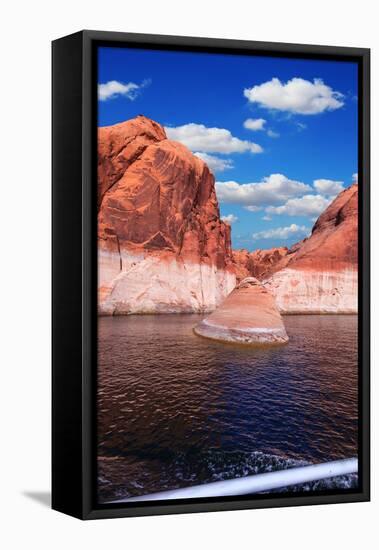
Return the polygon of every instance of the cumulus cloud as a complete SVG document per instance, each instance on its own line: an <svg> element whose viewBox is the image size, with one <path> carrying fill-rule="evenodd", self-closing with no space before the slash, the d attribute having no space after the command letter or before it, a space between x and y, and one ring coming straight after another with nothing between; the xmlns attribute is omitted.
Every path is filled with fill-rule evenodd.
<svg viewBox="0 0 379 550"><path fill-rule="evenodd" d="M358 173L353 173L352 176L352 182L354 183L358 183Z"/></svg>
<svg viewBox="0 0 379 550"><path fill-rule="evenodd" d="M243 126L247 129L254 131L263 130L266 122L266 120L262 118L255 119L249 118L248 119L244 121Z"/></svg>
<svg viewBox="0 0 379 550"><path fill-rule="evenodd" d="M272 219L272 217L268 215L266 215L262 217L262 220L267 221L271 221Z"/></svg>
<svg viewBox="0 0 379 550"><path fill-rule="evenodd" d="M284 174L271 174L270 176L263 178L262 182L241 184L234 181L216 182L216 192L219 201L226 203L233 203L242 205L248 207L259 207L273 205L277 205L287 201L290 198L304 195L305 194L311 192L312 188L308 185L298 181L289 179Z"/></svg>
<svg viewBox="0 0 379 550"><path fill-rule="evenodd" d="M232 135L230 131L226 129L213 127L207 127L202 124L190 123L176 127L166 127L165 129L169 138L180 142L187 146L190 150L211 153L224 153L222 154L247 152L256 153L261 153L263 150L261 146L253 142L240 139Z"/></svg>
<svg viewBox="0 0 379 550"><path fill-rule="evenodd" d="M203 160L207 164L211 171L216 172L222 172L226 170L231 169L234 167L232 160L228 159L224 159L216 156L205 153L199 152L195 152L194 155Z"/></svg>
<svg viewBox="0 0 379 550"><path fill-rule="evenodd" d="M344 189L342 181L338 181L326 179L316 179L313 184L318 193L328 196L335 196L341 192Z"/></svg>
<svg viewBox="0 0 379 550"><path fill-rule="evenodd" d="M141 85L131 82L127 83L127 84L114 80L104 83L98 84L98 97L100 101L104 101L115 98L121 96L128 98L129 100L133 100L137 97L139 93L142 88L149 84L149 81L144 81Z"/></svg>
<svg viewBox="0 0 379 550"><path fill-rule="evenodd" d="M320 215L330 203L332 199L331 197L325 197L321 195L313 195L309 194L301 197L290 199L283 205L277 207L273 206L266 207L266 212L269 214L273 214L295 216L308 216L312 217Z"/></svg>
<svg viewBox="0 0 379 550"><path fill-rule="evenodd" d="M254 131L265 131L268 137L275 138L281 137L279 133L274 131L271 129L266 129L265 125L267 121L265 119L261 118L255 119L249 118L244 121L243 125L246 129Z"/></svg>
<svg viewBox="0 0 379 550"><path fill-rule="evenodd" d="M268 239L277 238L287 240L291 238L295 238L307 236L310 232L310 229L303 225L299 226L296 224L291 224L290 226L282 227L261 231L253 234L252 237L254 240L263 239Z"/></svg>
<svg viewBox="0 0 379 550"><path fill-rule="evenodd" d="M253 131L265 131L267 135L268 136L272 138L276 138L280 137L280 134L276 132L271 129L266 129L266 125L265 127L267 121L265 119L261 118L255 119L249 118L244 121L243 126L247 129Z"/></svg>
<svg viewBox="0 0 379 550"><path fill-rule="evenodd" d="M305 115L309 115L321 113L325 111L332 111L340 108L344 105L343 98L343 94L334 90L324 83L322 79L316 78L312 82L304 79L294 77L286 83L281 82L277 77L271 80L244 90L244 96L251 102L265 108Z"/></svg>
<svg viewBox="0 0 379 550"><path fill-rule="evenodd" d="M221 219L225 222L226 222L231 225L237 221L238 221L238 217L233 214L227 214L229 215L222 216Z"/></svg>

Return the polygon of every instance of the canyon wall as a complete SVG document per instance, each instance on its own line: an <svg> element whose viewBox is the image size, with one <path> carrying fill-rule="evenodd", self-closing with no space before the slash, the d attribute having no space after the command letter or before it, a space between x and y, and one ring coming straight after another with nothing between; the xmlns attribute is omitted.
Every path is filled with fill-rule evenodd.
<svg viewBox="0 0 379 550"><path fill-rule="evenodd" d="M358 297L358 185L354 184L340 193L315 223L310 236L289 249L283 247L251 252L244 250L231 250L231 227L221 220L213 176L204 162L192 154L184 145L168 139L162 126L143 115L128 121L98 130L98 302L100 314L212 312L239 282L248 277L256 277L275 296L277 306L282 313L356 313Z"/></svg>
<svg viewBox="0 0 379 550"><path fill-rule="evenodd" d="M221 221L213 177L205 163L180 143L168 139L162 126L144 116L139 117L113 126L98 128L98 306L100 314L206 312L214 310L235 286L236 278L232 263L230 226Z"/></svg>
<svg viewBox="0 0 379 550"><path fill-rule="evenodd" d="M317 220L309 237L288 251L288 253L273 266L270 274L264 278L264 284L275 296L278 308L283 313L357 313L358 309L358 184L354 184L341 192Z"/></svg>

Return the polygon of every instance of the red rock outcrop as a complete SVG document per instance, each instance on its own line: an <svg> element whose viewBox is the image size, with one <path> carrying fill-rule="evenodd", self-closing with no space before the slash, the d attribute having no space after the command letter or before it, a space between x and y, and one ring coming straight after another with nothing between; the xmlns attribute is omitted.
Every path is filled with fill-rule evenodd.
<svg viewBox="0 0 379 550"><path fill-rule="evenodd" d="M139 116L134 119L98 130L98 233L99 309L101 314L113 314L212 311L234 287L235 279L231 256L230 227L221 221L213 177L206 164L180 143L167 139L164 129L157 123L143 116Z"/></svg>
<svg viewBox="0 0 379 550"><path fill-rule="evenodd" d="M318 219L313 227L311 235L290 249L282 259L273 265L269 274L265 276L265 285L274 293L280 311L287 313L356 313L358 298L358 184L354 184L341 192Z"/></svg>
<svg viewBox="0 0 379 550"><path fill-rule="evenodd" d="M283 344L288 342L288 337L281 317L272 294L266 290L256 278L248 277L242 281L210 316L203 320L194 328L194 332L200 336L224 342L253 345Z"/></svg>
<svg viewBox="0 0 379 550"><path fill-rule="evenodd" d="M233 263L236 273L237 281L240 281L244 278L250 276L254 277L260 280L271 273L276 264L284 257L288 254L288 247L279 247L265 250L258 249L252 252L245 249L233 250L232 256L233 258Z"/></svg>

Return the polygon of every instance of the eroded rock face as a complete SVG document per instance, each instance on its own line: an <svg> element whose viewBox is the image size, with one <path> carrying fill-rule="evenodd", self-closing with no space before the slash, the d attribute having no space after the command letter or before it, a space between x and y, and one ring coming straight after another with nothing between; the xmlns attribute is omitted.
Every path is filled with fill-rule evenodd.
<svg viewBox="0 0 379 550"><path fill-rule="evenodd" d="M280 312L286 314L350 314L357 313L358 303L358 282L357 271L352 269L335 270L327 271L294 269L286 268L274 274L269 280L263 283L274 295Z"/></svg>
<svg viewBox="0 0 379 550"><path fill-rule="evenodd" d="M98 245L99 311L104 314L187 312L212 311L234 287L236 281L231 259L230 227L221 221L213 177L205 163L181 144L167 139L164 129L157 123L141 115L133 119L110 127L98 128L98 184L99 188Z"/></svg>
<svg viewBox="0 0 379 550"><path fill-rule="evenodd" d="M358 303L358 184L354 184L341 192L315 223L311 236L296 245L278 262L274 265L269 276L264 279L265 286L274 294L280 311L284 313L357 313Z"/></svg>
<svg viewBox="0 0 379 550"><path fill-rule="evenodd" d="M252 345L262 345L283 344L288 342L288 337L284 325L273 296L256 278L248 277L239 283L239 284L214 312L195 327L194 332L200 336L224 342Z"/></svg>
<svg viewBox="0 0 379 550"><path fill-rule="evenodd" d="M252 252L245 249L233 250L233 263L236 271L237 281L240 281L248 276L252 276L260 280L265 278L273 269L280 260L288 254L288 247L277 247L279 248L266 249L264 250L258 249Z"/></svg>

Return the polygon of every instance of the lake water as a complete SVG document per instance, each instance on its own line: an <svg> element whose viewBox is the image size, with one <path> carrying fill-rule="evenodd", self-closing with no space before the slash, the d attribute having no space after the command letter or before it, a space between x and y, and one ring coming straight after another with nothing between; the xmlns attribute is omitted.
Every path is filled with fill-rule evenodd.
<svg viewBox="0 0 379 550"><path fill-rule="evenodd" d="M242 347L215 342L196 336L191 329L203 318L198 315L173 315L99 317L98 412L98 497L100 502L251 474L295 465L357 456L358 416L357 315L337 316L286 316L284 320L290 340L287 346L267 348ZM353 487L357 476L346 476L333 480L291 490L343 487Z"/></svg>

